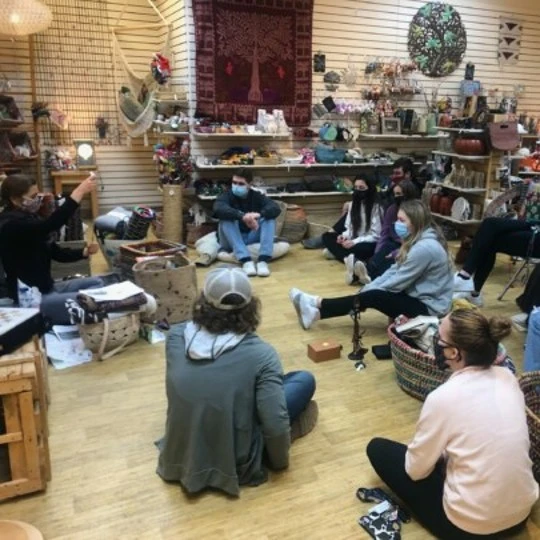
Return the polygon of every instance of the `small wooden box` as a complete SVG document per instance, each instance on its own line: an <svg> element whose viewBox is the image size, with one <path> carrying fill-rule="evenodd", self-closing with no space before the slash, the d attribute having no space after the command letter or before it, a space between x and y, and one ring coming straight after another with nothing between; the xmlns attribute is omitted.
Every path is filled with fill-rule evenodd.
<svg viewBox="0 0 540 540"><path fill-rule="evenodd" d="M330 339L320 339L308 344L308 357L315 362L320 362L340 358L342 346L333 339L329 338Z"/></svg>

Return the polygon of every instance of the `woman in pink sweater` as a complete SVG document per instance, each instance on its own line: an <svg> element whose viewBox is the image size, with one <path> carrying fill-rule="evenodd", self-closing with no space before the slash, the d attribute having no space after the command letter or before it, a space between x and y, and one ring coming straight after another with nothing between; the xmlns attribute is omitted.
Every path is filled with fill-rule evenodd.
<svg viewBox="0 0 540 540"><path fill-rule="evenodd" d="M539 492L532 473L524 398L517 381L508 369L493 366L499 341L510 333L511 321L498 318L486 319L480 312L473 310L457 310L442 320L436 342L436 358L440 368L449 368L452 372L448 381L429 394L422 409L413 440L408 446L389 440L377 438L368 443L367 454L377 474L411 510L422 524L436 537L444 540L485 539L500 538L523 527Z"/></svg>

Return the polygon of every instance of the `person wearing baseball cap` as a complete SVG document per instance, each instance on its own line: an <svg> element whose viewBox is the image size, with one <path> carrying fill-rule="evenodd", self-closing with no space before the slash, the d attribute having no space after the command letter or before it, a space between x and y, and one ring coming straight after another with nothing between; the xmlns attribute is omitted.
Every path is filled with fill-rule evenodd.
<svg viewBox="0 0 540 540"><path fill-rule="evenodd" d="M284 375L278 352L255 333L260 321L260 301L253 294L249 277L240 268L217 268L207 273L202 292L194 303L192 320L174 326L168 336L166 350L167 363L166 382L168 405L165 435L158 445L160 451L157 472L165 481L178 481L188 493L196 493L208 488L218 489L238 497L240 485L259 485L267 480L267 468L278 470L288 467L290 441L307 434L315 425L318 413L317 405L312 399L315 389L315 379L311 373L302 370Z"/></svg>

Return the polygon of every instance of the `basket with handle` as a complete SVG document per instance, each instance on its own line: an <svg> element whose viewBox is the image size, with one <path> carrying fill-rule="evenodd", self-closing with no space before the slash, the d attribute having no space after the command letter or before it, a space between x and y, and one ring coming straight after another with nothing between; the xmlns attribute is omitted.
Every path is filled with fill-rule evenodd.
<svg viewBox="0 0 540 540"><path fill-rule="evenodd" d="M445 382L451 374L450 370L442 370L436 365L435 357L409 345L396 334L394 323L388 329L388 334L398 387L415 398L424 401L429 393ZM505 367L516 373L516 367L508 356L504 347L500 344L494 365Z"/></svg>
<svg viewBox="0 0 540 540"><path fill-rule="evenodd" d="M192 306L197 294L196 265L180 252L171 256L154 258L135 264L133 268L135 282L149 294L155 297L158 308L153 317L156 321L166 320L170 325L190 319L192 314Z"/></svg>
<svg viewBox="0 0 540 540"><path fill-rule="evenodd" d="M122 350L128 345L136 341L139 337L140 321L140 314L137 312L113 319L105 318L102 322L87 324L79 324L79 331L82 339L86 347L93 352L95 360L103 360L109 358Z"/></svg>
<svg viewBox="0 0 540 540"><path fill-rule="evenodd" d="M519 383L525 398L526 411L530 442L530 456L533 463L533 473L537 482L540 482L540 371L524 372L519 378Z"/></svg>

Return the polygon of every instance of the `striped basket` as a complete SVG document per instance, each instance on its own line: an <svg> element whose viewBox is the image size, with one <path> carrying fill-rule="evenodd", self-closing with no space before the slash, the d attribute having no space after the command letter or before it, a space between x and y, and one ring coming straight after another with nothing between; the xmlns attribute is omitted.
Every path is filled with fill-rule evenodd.
<svg viewBox="0 0 540 540"><path fill-rule="evenodd" d="M533 473L537 482L540 482L540 371L534 371L522 374L519 378L519 383L524 395L525 399L527 419L530 441L530 456L533 463Z"/></svg>
<svg viewBox="0 0 540 540"><path fill-rule="evenodd" d="M443 371L436 366L434 356L413 348L399 338L394 329L396 325L391 325L388 329L388 333L398 386L412 397L424 401L428 394L447 380L451 374L450 370ZM515 374L517 369L508 355L503 345L499 344L498 354L494 364L499 366L506 367Z"/></svg>

